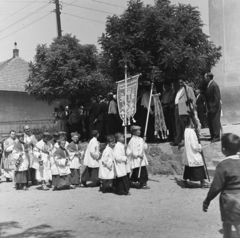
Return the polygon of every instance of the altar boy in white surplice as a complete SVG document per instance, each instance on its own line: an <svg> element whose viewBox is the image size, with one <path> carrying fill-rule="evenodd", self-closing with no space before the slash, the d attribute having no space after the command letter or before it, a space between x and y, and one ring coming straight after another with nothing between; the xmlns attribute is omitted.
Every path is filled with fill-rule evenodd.
<svg viewBox="0 0 240 238"><path fill-rule="evenodd" d="M43 139L36 143L36 144L33 150L34 155L36 159L33 163L32 167L36 169L36 178L37 180L42 182L42 189L44 190L48 190L49 188L45 184L52 180L51 166L50 165L51 156L53 156L52 151L53 151L53 147L50 141L50 135L48 132L44 132L43 135Z"/></svg>
<svg viewBox="0 0 240 238"><path fill-rule="evenodd" d="M113 190L113 186L112 188L113 182L113 178L114 180L116 176L115 173L114 160L114 156L113 149L115 145L115 139L113 135L108 135L107 138L107 145L103 152L103 153L99 162L99 177L102 181L102 189L101 189L103 193L110 192L114 191Z"/></svg>
<svg viewBox="0 0 240 238"><path fill-rule="evenodd" d="M67 146L67 150L69 154L69 159L71 174L71 184L74 186L79 186L80 184L80 175L81 159L83 155L83 150L82 152L81 146L79 141L80 135L76 132L72 132L71 134L72 142Z"/></svg>
<svg viewBox="0 0 240 238"><path fill-rule="evenodd" d="M127 153L129 157L130 163L130 167L132 171L131 180L133 182L139 182L141 188L145 189L150 187L147 186L148 177L148 174L146 166L148 165L148 161L145 152L146 149L147 151L147 145L145 141L140 137L141 133L141 127L139 126L132 126L131 128L132 136L128 144ZM138 176L140 168L141 168L140 176Z"/></svg>
<svg viewBox="0 0 240 238"><path fill-rule="evenodd" d="M124 140L124 135L121 133L116 133L115 135L117 142L114 148L114 161L116 173L116 185L115 183L116 189L116 193L120 195L127 195L129 194L130 186L128 175L130 171L129 160L126 155L126 149L124 144L125 138Z"/></svg>
<svg viewBox="0 0 240 238"><path fill-rule="evenodd" d="M99 179L98 176L99 172L99 168L100 150L100 144L98 140L99 134L100 133L96 130L93 130L92 133L93 138L90 141L87 147L84 158L84 164L86 167L82 175L81 180L82 183L84 187L88 187L87 186L86 182L89 181L96 183L98 183Z"/></svg>

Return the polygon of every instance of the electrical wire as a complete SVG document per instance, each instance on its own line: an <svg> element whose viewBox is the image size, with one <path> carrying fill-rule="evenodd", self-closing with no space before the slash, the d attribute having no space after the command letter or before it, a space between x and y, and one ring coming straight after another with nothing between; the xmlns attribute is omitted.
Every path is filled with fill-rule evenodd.
<svg viewBox="0 0 240 238"><path fill-rule="evenodd" d="M75 15L63 12L60 12L63 14L75 17L82 19L89 20L90 21L97 22L97 23L105 25L105 23L103 22L91 19L82 17Z"/></svg>
<svg viewBox="0 0 240 238"><path fill-rule="evenodd" d="M36 0L28 4L19 10L13 13L9 16L0 21L0 23L6 20L7 19L8 19L17 13L21 11L26 8L32 4L38 0Z"/></svg>
<svg viewBox="0 0 240 238"><path fill-rule="evenodd" d="M0 39L0 41L10 36L23 29L27 27L40 20L51 14L53 12L48 12L50 13L46 14L40 18L39 18L32 22L27 25L23 26L25 27L19 28L19 29L4 37Z"/></svg>
<svg viewBox="0 0 240 238"><path fill-rule="evenodd" d="M117 7L125 9L125 8L118 5L113 4L109 3L102 2L97 0L93 0L91 1L97 2L103 4Z"/></svg>
<svg viewBox="0 0 240 238"><path fill-rule="evenodd" d="M48 5L52 3L48 3L44 5L36 10L32 12L28 15L15 22L7 27L6 27L1 30L0 29L0 33L6 30L22 21L34 14L48 6Z"/></svg>
<svg viewBox="0 0 240 238"><path fill-rule="evenodd" d="M33 1L18 1L4 0L6 1L2 0L4 1L1 0L0 2L6 2L10 3L8 2L13 3L28 3ZM39 2L35 2L38 3L46 3L49 1L37 1Z"/></svg>
<svg viewBox="0 0 240 238"><path fill-rule="evenodd" d="M22 15L29 14L32 12L25 12L21 13L16 13L18 14L15 13L14 15ZM8 16L13 14L1 14L1 16ZM35 12L38 13L48 13L46 11L44 12Z"/></svg>
<svg viewBox="0 0 240 238"><path fill-rule="evenodd" d="M77 5L69 3L68 5L76 7L85 9L94 11L99 12L110 14L115 14L115 13L103 11L99 10L86 7L84 7ZM65 4L67 4L66 2Z"/></svg>

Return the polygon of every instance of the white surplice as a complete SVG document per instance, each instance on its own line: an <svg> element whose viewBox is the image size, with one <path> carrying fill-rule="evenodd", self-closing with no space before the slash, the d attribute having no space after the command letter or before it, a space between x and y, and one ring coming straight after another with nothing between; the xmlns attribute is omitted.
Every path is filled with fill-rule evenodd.
<svg viewBox="0 0 240 238"><path fill-rule="evenodd" d="M92 168L98 168L99 166L99 160L100 154L99 147L99 143L95 137L93 137L90 141L87 147L84 158L84 165L89 167Z"/></svg>
<svg viewBox="0 0 240 238"><path fill-rule="evenodd" d="M185 145L184 149L183 160L184 164L190 167L194 167L203 166L203 161L202 156L200 152L197 151L200 149L202 149L201 144L198 143L198 140L195 132L194 129L190 128L186 128L184 134L184 139Z"/></svg>
<svg viewBox="0 0 240 238"><path fill-rule="evenodd" d="M147 151L147 145L143 139L143 138L133 135L128 144L127 153L128 158L129 156L130 164L130 168L132 169L148 165L148 161L145 152L146 149ZM142 159L139 157L143 157L143 159Z"/></svg>
<svg viewBox="0 0 240 238"><path fill-rule="evenodd" d="M117 176L115 175L114 160L113 149L107 145L103 152L102 156L99 162L99 178L102 179L113 179Z"/></svg>
<svg viewBox="0 0 240 238"><path fill-rule="evenodd" d="M43 140L39 140L41 141L37 142L33 150L33 153L35 157L32 167L36 169L36 179L39 180L43 180L47 181L48 180L52 180L51 165L50 160L51 162L51 157L53 156L52 152L53 148L52 144L48 141L46 144ZM41 166L39 162L40 161L42 161L43 164ZM48 151L48 153L43 152L45 151ZM40 156L41 158L38 157Z"/></svg>
<svg viewBox="0 0 240 238"><path fill-rule="evenodd" d="M130 167L129 161L126 155L125 149L125 145L123 143L119 142L117 142L114 148L114 160L116 172L116 176L118 177L122 177L126 175L131 172Z"/></svg>

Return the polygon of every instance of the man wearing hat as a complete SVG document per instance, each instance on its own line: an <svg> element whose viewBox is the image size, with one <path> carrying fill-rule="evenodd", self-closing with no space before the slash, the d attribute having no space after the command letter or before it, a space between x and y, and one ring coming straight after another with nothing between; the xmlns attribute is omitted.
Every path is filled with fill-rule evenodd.
<svg viewBox="0 0 240 238"><path fill-rule="evenodd" d="M87 147L84 158L84 164L86 167L82 175L81 180L82 183L84 187L88 187L87 186L86 182L89 181L96 183L98 182L99 178L98 179L99 169L100 149L100 145L98 141L99 134L97 130L93 130L92 133L93 138L90 141Z"/></svg>
<svg viewBox="0 0 240 238"><path fill-rule="evenodd" d="M32 167L34 158L33 153L33 148L37 142L37 140L33 134L32 135L31 130L28 125L25 125L24 128L24 142L26 145L28 149L30 159L29 172L30 176L29 176L28 180L31 180L33 185L37 183L36 178L36 170Z"/></svg>
<svg viewBox="0 0 240 238"><path fill-rule="evenodd" d="M18 142L14 145L12 154L15 162L15 177L16 189L20 189L22 185L22 189L24 190L27 190L28 175L27 174L29 167L29 162L30 160L28 152L28 148L27 144L24 143L24 133L20 132L16 134L16 135L18 139Z"/></svg>
<svg viewBox="0 0 240 238"><path fill-rule="evenodd" d="M83 155L83 152L79 143L79 141L80 135L76 132L72 132L71 134L72 142L67 146L67 150L69 153L69 161L70 165L71 177L70 179L73 186L79 186L80 184L80 175L81 159Z"/></svg>
<svg viewBox="0 0 240 238"><path fill-rule="evenodd" d="M12 129L9 133L9 138L6 139L3 144L4 153L3 168L3 174L5 178L6 176L6 181L9 182L14 180L14 165L15 167L12 157L12 153L14 145L17 143L16 132L13 130Z"/></svg>
<svg viewBox="0 0 240 238"><path fill-rule="evenodd" d="M36 178L37 180L42 182L42 189L44 190L48 190L48 188L45 184L52 180L52 176L51 172L50 161L53 151L53 147L51 143L50 142L50 134L47 132L45 132L44 131L42 140L41 140L35 144L37 145L35 146L33 151L38 163L34 163L34 165L33 165L36 170Z"/></svg>

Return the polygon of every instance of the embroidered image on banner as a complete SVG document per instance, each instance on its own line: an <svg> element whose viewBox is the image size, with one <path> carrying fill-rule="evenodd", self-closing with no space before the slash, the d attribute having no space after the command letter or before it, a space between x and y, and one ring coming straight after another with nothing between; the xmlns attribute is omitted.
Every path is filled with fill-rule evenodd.
<svg viewBox="0 0 240 238"><path fill-rule="evenodd" d="M138 81L139 75L136 75L127 79L127 103L125 103L125 80L122 80L118 82L117 93L117 98L119 113L120 117L123 121L123 125L131 124L130 123L130 118L134 118L133 117L136 112L137 95L138 85ZM127 120L125 123L125 106L126 108L127 115L126 116Z"/></svg>

